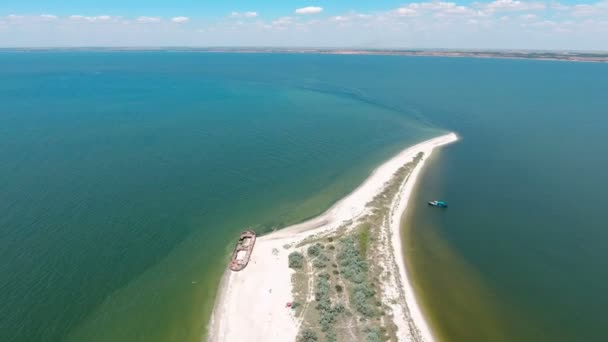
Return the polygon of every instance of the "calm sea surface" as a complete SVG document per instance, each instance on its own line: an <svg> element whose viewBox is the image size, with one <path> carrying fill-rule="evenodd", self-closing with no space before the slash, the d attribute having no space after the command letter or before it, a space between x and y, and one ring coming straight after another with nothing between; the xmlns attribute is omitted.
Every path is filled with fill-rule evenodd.
<svg viewBox="0 0 608 342"><path fill-rule="evenodd" d="M608 65L506 60L415 58L387 56L261 55L150 52L114 53L90 52L0 53L0 341L199 341L206 325L217 286L235 236L248 225L265 232L318 214L361 182L374 166L404 147L452 129L463 139L435 156L426 169L417 192L404 229L408 258L422 302L436 332L446 341L540 341L606 341L603 312L608 305L607 227L602 205L608 186L603 176L608 166L605 138L608 121ZM423 203L439 197L451 203L447 211L430 210Z"/></svg>
<svg viewBox="0 0 608 342"><path fill-rule="evenodd" d="M408 223L413 264L419 285L437 326L448 341L608 341L605 313L608 303L608 223L605 206L608 183L606 179L608 167L608 65L535 61L481 60L436 60L418 63L434 65L426 77L418 79L419 89L411 92L402 101L413 103L433 121L458 132L463 140L444 149L429 163L418 187L416 203ZM441 212L425 207L422 201L441 197L450 203L448 210Z"/></svg>
<svg viewBox="0 0 608 342"><path fill-rule="evenodd" d="M261 233L316 215L358 185L374 166L406 146L442 132L395 109L362 100L348 88L335 87L321 78L324 69L340 67L340 62L277 55L265 56L152 53L0 53L0 324L0 341L199 341L206 325L218 282L237 234L250 225ZM317 73L304 72L317 67Z"/></svg>

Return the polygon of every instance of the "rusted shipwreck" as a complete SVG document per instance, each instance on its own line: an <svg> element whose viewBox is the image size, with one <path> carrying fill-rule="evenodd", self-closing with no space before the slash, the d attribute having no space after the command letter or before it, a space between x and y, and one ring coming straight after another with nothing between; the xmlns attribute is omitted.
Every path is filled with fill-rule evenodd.
<svg viewBox="0 0 608 342"><path fill-rule="evenodd" d="M240 271L246 267L248 263L255 243L256 237L256 233L251 230L247 230L242 232L233 252L231 260L229 267L232 271Z"/></svg>

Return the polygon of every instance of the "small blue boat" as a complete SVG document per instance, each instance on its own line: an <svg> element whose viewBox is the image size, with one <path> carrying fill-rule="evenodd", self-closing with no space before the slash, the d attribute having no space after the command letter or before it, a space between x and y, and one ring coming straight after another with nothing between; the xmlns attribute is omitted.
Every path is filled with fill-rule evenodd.
<svg viewBox="0 0 608 342"><path fill-rule="evenodd" d="M436 201L432 201L428 202L428 205L436 207L445 208L449 207L448 206L444 201L440 201L434 200Z"/></svg>

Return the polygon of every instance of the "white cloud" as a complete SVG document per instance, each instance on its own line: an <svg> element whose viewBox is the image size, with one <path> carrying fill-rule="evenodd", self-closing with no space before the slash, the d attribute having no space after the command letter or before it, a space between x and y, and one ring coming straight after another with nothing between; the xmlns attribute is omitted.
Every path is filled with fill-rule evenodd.
<svg viewBox="0 0 608 342"><path fill-rule="evenodd" d="M51 21L56 20L59 18L55 15L47 14L41 14L39 17L44 20L48 20Z"/></svg>
<svg viewBox="0 0 608 342"><path fill-rule="evenodd" d="M46 45L49 37L53 37L52 43L59 45L156 45L186 44L213 45L232 44L236 45L315 46L410 47L480 48L558 48L608 50L608 0L582 0L578 5L555 2L564 0L471 0L488 2L477 2L460 5L454 0L409 0L414 1L391 9L363 13L349 12L305 16L304 14L325 13L321 7L306 7L296 10L296 14L266 20L254 11L224 13L224 20L196 22L187 17L173 17L135 16L128 18L104 15L92 16L77 15L56 17L51 14L10 15L0 17L0 45ZM173 25L158 25L159 30L151 32L145 23L164 23L173 23ZM108 22L93 38L89 29ZM69 25L56 25L52 23L69 23ZM197 25L178 24L190 22Z"/></svg>
<svg viewBox="0 0 608 342"><path fill-rule="evenodd" d="M608 15L608 0L598 2L594 3L580 4L569 6L564 5L557 3L551 5L551 8L561 12L561 13L568 14L575 17L601 17L605 19Z"/></svg>
<svg viewBox="0 0 608 342"><path fill-rule="evenodd" d="M524 14L520 16L521 19L526 20L534 20L538 18L538 16L534 14Z"/></svg>
<svg viewBox="0 0 608 342"><path fill-rule="evenodd" d="M576 16L590 16L594 15L598 12L597 10L597 6L593 5L585 4L579 4L572 7L571 8L572 12L571 13Z"/></svg>
<svg viewBox="0 0 608 342"><path fill-rule="evenodd" d="M136 22L141 23L157 23L161 21L161 18L157 17L156 17L141 16L136 19Z"/></svg>
<svg viewBox="0 0 608 342"><path fill-rule="evenodd" d="M323 9L322 7L308 6L310 7L305 7L296 9L295 12L297 14L301 14L306 15L322 13Z"/></svg>
<svg viewBox="0 0 608 342"><path fill-rule="evenodd" d="M468 7L462 6L452 2L443 2L429 2L411 3L404 7L398 8L393 12L398 16L411 17L426 14L430 14L439 17L454 15L476 15L477 12Z"/></svg>
<svg viewBox="0 0 608 342"><path fill-rule="evenodd" d="M357 20L361 20L365 19L372 18L372 15L363 14L352 11L345 14L330 17L328 21L335 22L340 22L342 23Z"/></svg>
<svg viewBox="0 0 608 342"><path fill-rule="evenodd" d="M545 28L556 28L557 24L556 22L548 20L543 20L545 21L536 22L529 24L528 25L532 27Z"/></svg>
<svg viewBox="0 0 608 342"><path fill-rule="evenodd" d="M293 22L293 18L289 17L280 17L273 21L272 24L278 26L282 26L291 24Z"/></svg>
<svg viewBox="0 0 608 342"><path fill-rule="evenodd" d="M397 14L401 16L414 16L418 15L418 11L416 9L408 7L401 7L403 8L398 8L396 11Z"/></svg>
<svg viewBox="0 0 608 342"><path fill-rule="evenodd" d="M344 22L349 20L349 18L345 16L333 16L335 17L331 17L330 20L337 22Z"/></svg>
<svg viewBox="0 0 608 342"><path fill-rule="evenodd" d="M570 9L570 6L565 5L560 3L552 3L550 6L550 8L555 10L558 11L566 11Z"/></svg>
<svg viewBox="0 0 608 342"><path fill-rule="evenodd" d="M474 3L475 7L482 9L491 13L497 12L514 11L525 11L542 10L546 8L545 4L541 2L527 2L516 0L496 0L489 3Z"/></svg>
<svg viewBox="0 0 608 342"><path fill-rule="evenodd" d="M173 17L171 20L172 22L177 23L185 23L189 21L190 19L190 18L182 16L177 16L179 17Z"/></svg>
<svg viewBox="0 0 608 342"><path fill-rule="evenodd" d="M258 13L254 11L240 12L239 12L233 11L235 12L231 12L230 17L235 18L253 18L258 17Z"/></svg>
<svg viewBox="0 0 608 342"><path fill-rule="evenodd" d="M372 17L372 15L365 14L361 14L357 13L356 15L355 13L355 17L361 19L367 19Z"/></svg>
<svg viewBox="0 0 608 342"><path fill-rule="evenodd" d="M109 21L114 18L111 18L113 17L107 15L93 16L73 15L69 16L70 21L71 20L77 21L98 22L103 21Z"/></svg>
<svg viewBox="0 0 608 342"><path fill-rule="evenodd" d="M543 1L495 0L491 2L476 2L468 6L458 5L453 2L436 1L414 2L391 11L392 15L408 17L431 15L437 18L451 16L481 17L489 17L503 13L516 12L530 12L543 13L537 17L547 18L557 13L551 13L551 11L579 17L594 17L608 15L608 0L604 0L595 3L581 4L570 6L555 2Z"/></svg>

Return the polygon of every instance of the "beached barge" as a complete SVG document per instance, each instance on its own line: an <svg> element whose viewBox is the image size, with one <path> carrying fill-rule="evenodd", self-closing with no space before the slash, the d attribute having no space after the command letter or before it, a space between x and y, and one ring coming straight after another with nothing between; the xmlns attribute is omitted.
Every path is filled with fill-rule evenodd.
<svg viewBox="0 0 608 342"><path fill-rule="evenodd" d="M245 268L248 263L255 243L256 237L255 231L250 230L242 232L234 250L229 267L233 271L239 271Z"/></svg>

